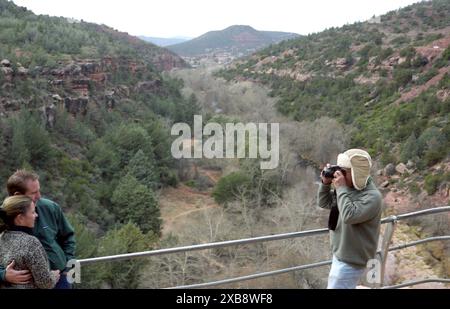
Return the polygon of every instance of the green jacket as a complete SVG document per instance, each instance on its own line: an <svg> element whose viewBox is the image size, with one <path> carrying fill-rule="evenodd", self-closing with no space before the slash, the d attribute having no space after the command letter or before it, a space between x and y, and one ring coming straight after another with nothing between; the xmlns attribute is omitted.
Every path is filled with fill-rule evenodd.
<svg viewBox="0 0 450 309"><path fill-rule="evenodd" d="M331 185L327 185L321 184L318 191L318 207L330 209L333 203L337 203L339 211L339 217L335 231L330 231L331 235L331 245L333 254L340 260L354 266L359 268L366 267L368 260L374 258L377 248L380 229L380 225L382 206L382 196L370 177L368 183L364 190L359 191L345 186L336 189L337 199L334 199L331 190Z"/></svg>
<svg viewBox="0 0 450 309"><path fill-rule="evenodd" d="M37 203L36 208L37 216L33 232L36 237L40 240L48 256L51 270L65 270L68 261L74 258L75 250L75 243L74 230L63 214L62 210L58 204L48 199L41 198ZM4 282L5 270L6 265L0 267L0 279Z"/></svg>

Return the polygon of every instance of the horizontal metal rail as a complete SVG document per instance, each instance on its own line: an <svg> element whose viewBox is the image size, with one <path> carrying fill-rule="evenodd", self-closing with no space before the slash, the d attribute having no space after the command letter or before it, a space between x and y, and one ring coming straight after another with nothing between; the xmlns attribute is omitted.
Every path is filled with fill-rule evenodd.
<svg viewBox="0 0 450 309"><path fill-rule="evenodd" d="M427 215L439 213L446 212L450 211L450 206L441 206L443 207L439 207L427 209L409 213L398 215L393 215L383 219L381 220L381 224L388 223L400 220L408 219L424 215Z"/></svg>
<svg viewBox="0 0 450 309"><path fill-rule="evenodd" d="M234 240L187 246L163 249L141 252L124 254L92 258L82 259L78 260L80 265L84 265L93 263L111 261L124 260L132 258L152 256L184 252L217 248L222 247L247 244L253 243L270 241L309 236L324 234L328 233L328 229L318 229L312 230L280 234L243 239Z"/></svg>
<svg viewBox="0 0 450 309"><path fill-rule="evenodd" d="M298 266L277 270L260 273L238 277L227 279L211 282L189 285L172 287L167 289L187 289L207 287L244 281L264 277L283 274L285 273L302 270L325 266L327 265L331 265L332 261L328 260L329 261L325 261L304 265Z"/></svg>
<svg viewBox="0 0 450 309"><path fill-rule="evenodd" d="M416 241L411 242L404 244L399 245L392 247L389 248L388 251L393 251L402 249L429 242L433 241L444 240L450 240L450 235L448 236L441 236L431 237L423 239Z"/></svg>
<svg viewBox="0 0 450 309"><path fill-rule="evenodd" d="M400 284L396 285L386 286L382 287L382 289L395 289L410 286L427 283L433 282L449 284L450 283L450 279L438 278L431 278L427 279L419 280L407 282Z"/></svg>
<svg viewBox="0 0 450 309"><path fill-rule="evenodd" d="M148 251L116 255L82 259L78 260L80 265L84 265L101 262L124 260L135 258L161 255L185 252L197 250L201 250L254 243L294 238L326 234L329 230L325 228L323 229L319 229L304 231L280 234L243 239L233 240L211 243L163 249ZM425 215L433 214L450 211L450 206L445 206L443 207L433 208L410 213L385 218L381 220L382 224L410 218Z"/></svg>

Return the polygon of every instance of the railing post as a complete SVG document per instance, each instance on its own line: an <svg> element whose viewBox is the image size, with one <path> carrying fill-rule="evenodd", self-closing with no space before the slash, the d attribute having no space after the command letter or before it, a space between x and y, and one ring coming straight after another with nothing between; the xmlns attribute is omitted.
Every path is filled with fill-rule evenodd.
<svg viewBox="0 0 450 309"><path fill-rule="evenodd" d="M380 288L384 285L385 273L386 264L389 250L389 246L391 242L395 229L398 220L396 216L391 216L387 218L392 220L391 222L387 223L386 228L383 235L381 245L381 250L377 252L376 257L380 262L379 277L380 281L375 284L376 288Z"/></svg>

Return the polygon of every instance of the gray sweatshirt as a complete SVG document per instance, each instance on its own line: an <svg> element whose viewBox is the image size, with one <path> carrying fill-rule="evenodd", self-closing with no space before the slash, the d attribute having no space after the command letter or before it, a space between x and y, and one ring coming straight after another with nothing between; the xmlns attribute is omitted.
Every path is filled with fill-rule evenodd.
<svg viewBox="0 0 450 309"><path fill-rule="evenodd" d="M46 252L37 238L24 232L18 231L6 231L0 235L0 265L5 267L14 260L15 262L14 270L30 270L33 278L30 284L22 285L15 285L4 282L0 283L0 288L9 288L26 289L32 288L49 289L54 287L56 283L56 277L49 269L49 263Z"/></svg>
<svg viewBox="0 0 450 309"><path fill-rule="evenodd" d="M318 192L318 206L322 208L330 209L336 202L339 210L339 217L335 231L330 231L331 235L331 245L333 254L341 261L345 262L355 267L361 268L366 267L368 260L373 258L376 252L380 230L380 225L382 206L382 196L370 177L368 183L364 190L359 191L355 189L344 186L337 189L337 200L332 197L331 185L320 184Z"/></svg>

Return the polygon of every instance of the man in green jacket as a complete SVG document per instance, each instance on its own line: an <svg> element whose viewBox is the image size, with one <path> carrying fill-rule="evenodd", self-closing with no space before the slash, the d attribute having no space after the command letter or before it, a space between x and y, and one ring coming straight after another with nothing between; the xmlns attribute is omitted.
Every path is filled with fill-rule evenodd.
<svg viewBox="0 0 450 309"><path fill-rule="evenodd" d="M331 209L336 221L330 228L333 259L328 281L328 289L355 288L369 260L374 258L377 248L379 235L382 205L382 196L370 176L370 169L372 165L371 157L366 151L358 149L352 149L338 155L337 164L340 169L333 173L333 178L326 177L322 171L321 177L322 181L318 191L318 207ZM334 194L331 188L332 184L334 188ZM329 221L333 221L332 215Z"/></svg>
<svg viewBox="0 0 450 309"><path fill-rule="evenodd" d="M28 195L36 204L36 211L38 215L34 228L33 233L41 242L48 256L51 270L58 270L62 273L60 279L54 288L59 289L71 288L71 286L67 281L67 277L65 271L68 260L74 259L75 247L75 243L74 230L63 214L62 210L57 203L47 199L41 198L39 178L37 174L24 170L18 170L8 179L7 186L9 196L20 194ZM0 280L16 284L26 284L33 278L28 270L22 270L18 271L14 270L14 260L5 268L0 265Z"/></svg>

